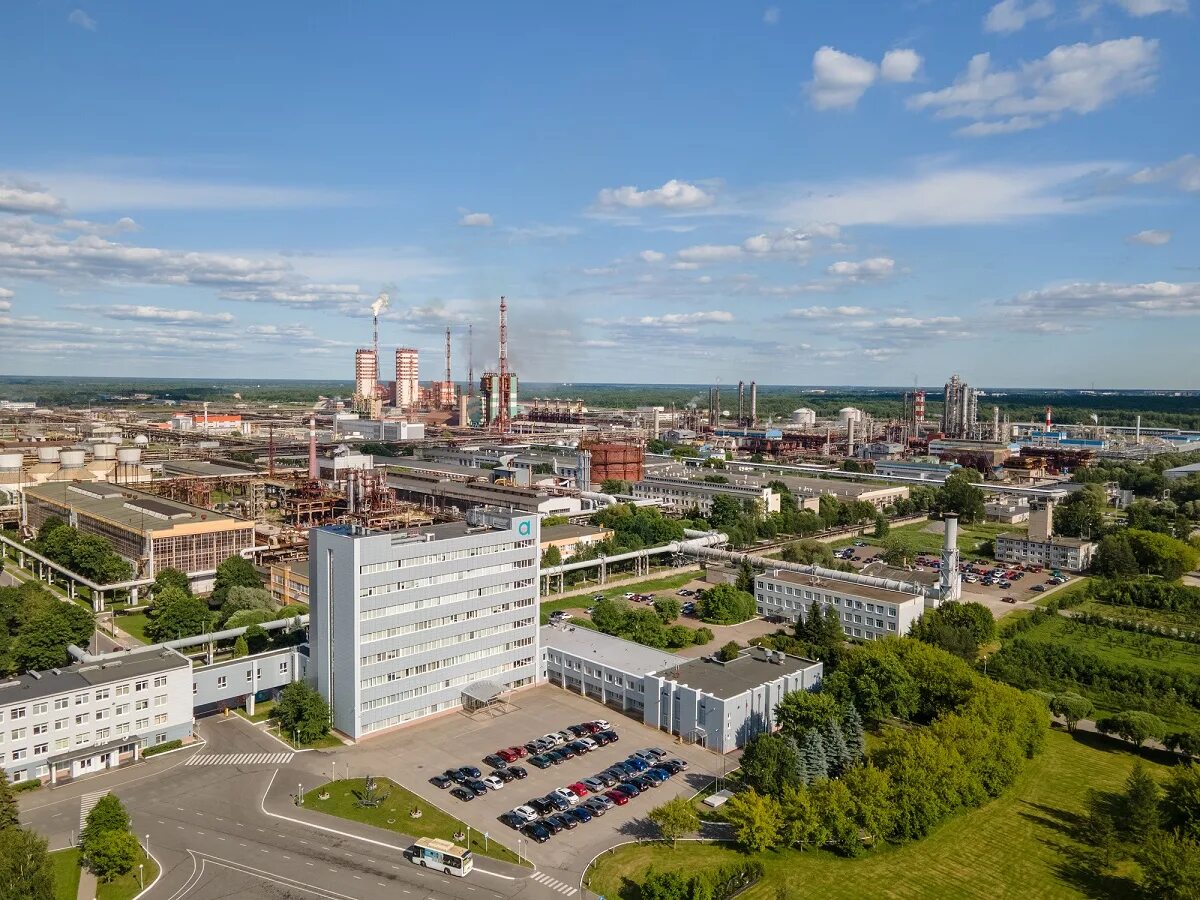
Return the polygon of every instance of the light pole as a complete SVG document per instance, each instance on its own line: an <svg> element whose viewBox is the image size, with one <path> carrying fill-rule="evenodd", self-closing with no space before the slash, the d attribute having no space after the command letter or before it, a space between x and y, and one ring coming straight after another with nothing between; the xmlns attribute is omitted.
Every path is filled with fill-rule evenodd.
<svg viewBox="0 0 1200 900"><path fill-rule="evenodd" d="M303 799L302 784L298 783L297 801L297 805L303 805Z"/></svg>
<svg viewBox="0 0 1200 900"><path fill-rule="evenodd" d="M523 864L523 839L518 836L518 855L519 863Z"/></svg>
<svg viewBox="0 0 1200 900"><path fill-rule="evenodd" d="M985 654L983 658L984 667L984 671L985 677L987 674L987 666L988 656Z"/></svg>
<svg viewBox="0 0 1200 900"><path fill-rule="evenodd" d="M150 835L147 833L145 837L145 849L148 856L150 852Z"/></svg>
<svg viewBox="0 0 1200 900"><path fill-rule="evenodd" d="M141 890L144 890L144 874L143 870L144 866L143 864L139 863L138 870L139 868L139 886Z"/></svg>

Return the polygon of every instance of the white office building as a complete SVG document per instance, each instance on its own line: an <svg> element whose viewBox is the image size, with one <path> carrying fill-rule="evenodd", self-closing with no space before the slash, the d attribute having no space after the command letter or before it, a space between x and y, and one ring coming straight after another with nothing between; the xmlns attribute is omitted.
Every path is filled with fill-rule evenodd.
<svg viewBox="0 0 1200 900"><path fill-rule="evenodd" d="M12 783L37 778L54 784L135 762L145 748L192 736L192 663L174 649L148 649L90 663L80 663L39 672L33 671L0 682L0 765Z"/></svg>
<svg viewBox="0 0 1200 900"><path fill-rule="evenodd" d="M477 509L468 513L466 522L439 525L410 532L379 532L353 526L320 528L310 531L310 675L332 708L333 727L354 740L436 714L494 700L510 690L533 682L537 676L539 535L536 515Z"/></svg>
<svg viewBox="0 0 1200 900"><path fill-rule="evenodd" d="M925 610L925 597L914 588L912 593L888 588L783 570L773 570L755 578L755 598L759 615L777 616L794 623L802 612L806 621L811 616L814 606L820 609L831 608L838 614L847 637L871 640L889 636L904 636Z"/></svg>

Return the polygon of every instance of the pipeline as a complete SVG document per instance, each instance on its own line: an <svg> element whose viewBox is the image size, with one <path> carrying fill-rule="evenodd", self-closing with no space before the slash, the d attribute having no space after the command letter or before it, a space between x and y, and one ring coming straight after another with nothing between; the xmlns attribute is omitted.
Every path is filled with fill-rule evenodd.
<svg viewBox="0 0 1200 900"><path fill-rule="evenodd" d="M167 649L179 650L211 642L232 639L245 634L250 625L178 639L162 643L133 648L127 651L114 651L103 654L91 654L71 643L67 649L70 656L80 662L89 663L124 657L131 653ZM305 626L309 623L310 615L305 614L299 616L257 624L265 631L279 630L291 626Z"/></svg>
<svg viewBox="0 0 1200 900"><path fill-rule="evenodd" d="M707 546L728 543L728 538L724 533L686 531L684 535L692 535L691 539L605 557L563 564L541 569L540 575L551 576L612 563L658 555L683 552L688 553L695 552Z"/></svg>

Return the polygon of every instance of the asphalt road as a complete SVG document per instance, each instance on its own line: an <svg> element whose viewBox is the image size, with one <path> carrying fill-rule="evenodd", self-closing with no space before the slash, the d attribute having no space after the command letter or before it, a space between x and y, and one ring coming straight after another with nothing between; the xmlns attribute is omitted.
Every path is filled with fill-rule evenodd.
<svg viewBox="0 0 1200 900"><path fill-rule="evenodd" d="M52 849L69 846L80 827L81 797L111 789L129 809L135 830L163 868L161 879L147 895L148 900L215 900L232 896L270 900L317 897L326 900L449 900L507 900L514 897L532 900L577 895L530 878L534 872L477 857L476 871L462 879L417 868L402 857L404 838L336 819L337 834L298 819L289 799L295 785L322 781L325 762L317 752L297 754L283 766L259 764L188 764L195 756L238 752L272 758L287 749L244 721L213 719L200 724L208 745L169 754L69 785L21 796L22 820L49 839Z"/></svg>

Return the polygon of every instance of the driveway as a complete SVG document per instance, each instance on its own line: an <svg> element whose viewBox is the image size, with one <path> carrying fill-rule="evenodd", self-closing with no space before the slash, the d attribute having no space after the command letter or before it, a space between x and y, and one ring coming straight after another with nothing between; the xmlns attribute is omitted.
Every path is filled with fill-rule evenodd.
<svg viewBox="0 0 1200 900"><path fill-rule="evenodd" d="M350 764L350 776L385 775L456 816L476 830L483 831L541 865L578 874L592 857L622 840L648 832L645 812L678 794L691 796L723 771L721 757L694 745L681 745L675 737L649 727L597 703L547 684L516 693L513 712L484 720L471 719L458 712L361 743L341 758ZM690 768L661 786L573 830L562 832L543 845L532 844L496 819L500 814L554 789L595 774L643 747L659 746L671 756L688 760ZM472 764L487 773L482 756L583 721L607 718L621 737L618 742L543 771L528 765L529 777L466 803L429 784L428 778L449 768Z"/></svg>

